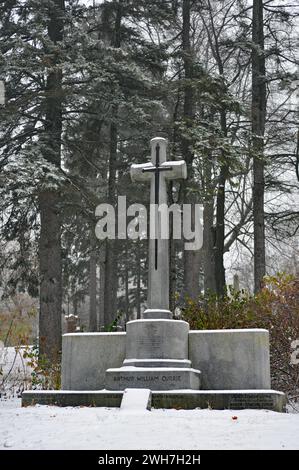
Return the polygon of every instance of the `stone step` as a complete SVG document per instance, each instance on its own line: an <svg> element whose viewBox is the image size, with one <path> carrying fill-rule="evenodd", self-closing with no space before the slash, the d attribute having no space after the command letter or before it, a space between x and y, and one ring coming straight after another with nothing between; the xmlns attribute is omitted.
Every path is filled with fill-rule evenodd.
<svg viewBox="0 0 299 470"><path fill-rule="evenodd" d="M163 368L167 367L178 368L191 368L191 361L187 359L183 360L167 359L125 359L123 363L124 368L125 367L131 366L138 367L150 367L158 368L156 367Z"/></svg>
<svg viewBox="0 0 299 470"><path fill-rule="evenodd" d="M265 409L280 412L285 412L286 408L286 396L281 392L269 389L265 390L221 390L215 391L208 390L156 391L152 391L152 397L151 404L152 408L158 408L193 409L198 408L202 409L209 408L217 410L230 409ZM45 405L68 406L120 407L124 391L109 391L105 390L93 391L84 391L52 390L38 391L25 391L22 395L22 406Z"/></svg>
<svg viewBox="0 0 299 470"><path fill-rule="evenodd" d="M108 369L106 372L106 388L109 390L123 390L126 388L149 388L152 390L176 390L187 389L198 390L200 387L200 371L189 368L159 367L155 368L151 367L121 367L123 368Z"/></svg>
<svg viewBox="0 0 299 470"><path fill-rule="evenodd" d="M157 391L152 393L152 408L159 408L192 409L199 408L203 409L207 408L219 410L228 409L233 409L237 410L246 409L264 409L282 412L286 412L286 397L284 393L273 390L222 390L212 391L208 390L190 391L187 390L178 392L172 391Z"/></svg>
<svg viewBox="0 0 299 470"><path fill-rule="evenodd" d="M106 407L120 407L123 395L123 391L110 391L106 390L94 391L81 391L59 390L31 390L22 392L22 406L33 406L37 404L43 405L68 406L83 406Z"/></svg>

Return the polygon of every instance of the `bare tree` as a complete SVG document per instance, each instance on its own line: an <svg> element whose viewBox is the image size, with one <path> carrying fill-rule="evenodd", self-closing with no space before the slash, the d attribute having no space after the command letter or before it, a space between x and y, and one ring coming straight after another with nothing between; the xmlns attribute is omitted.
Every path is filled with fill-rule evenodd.
<svg viewBox="0 0 299 470"><path fill-rule="evenodd" d="M117 289L117 282L116 284L117 274L116 243L115 240L107 240L106 245L105 274L104 312L104 322L106 327L115 320L116 311ZM116 177L117 155L118 134L117 121L118 108L116 104L112 104L112 116L110 126L110 145L109 158L108 181L108 197L109 203L115 207L116 199ZM116 4L114 29L113 36L111 43L114 48L121 48L121 32L122 10L122 1L119 0Z"/></svg>
<svg viewBox="0 0 299 470"><path fill-rule="evenodd" d="M182 45L185 84L184 89L183 118L186 129L191 128L194 117L194 104L195 97L192 85L193 71L193 53L191 43L191 25L190 20L191 8L191 4L190 0L183 0L183 14ZM194 298L198 297L199 293L200 252L199 250L184 250L184 293L187 297ZM186 183L183 183L183 201L190 203L194 202L196 197L191 188L193 179L193 171L192 166L194 158L194 152L192 151L191 140L184 134L181 140L181 144L183 157L187 164L188 174L188 179Z"/></svg>
<svg viewBox="0 0 299 470"><path fill-rule="evenodd" d="M255 292L259 291L266 271L265 256L265 232L264 199L265 184L264 179L264 133L265 129L266 95L265 62L264 46L263 0L253 0L252 33L252 111L252 142L253 164L253 209L254 231L254 288Z"/></svg>

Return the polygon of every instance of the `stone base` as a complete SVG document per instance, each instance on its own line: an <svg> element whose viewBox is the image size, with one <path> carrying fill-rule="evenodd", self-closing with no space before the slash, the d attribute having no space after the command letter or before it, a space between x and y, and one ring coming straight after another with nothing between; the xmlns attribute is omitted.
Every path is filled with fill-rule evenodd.
<svg viewBox="0 0 299 470"><path fill-rule="evenodd" d="M272 390L223 390L211 391L201 390L199 391L181 391L178 393L169 391L165 392L154 392L152 398L152 408L159 408L192 409L199 408L203 409L207 408L219 410L230 409L236 410L249 409L263 409L281 412L286 412L286 397L284 393Z"/></svg>
<svg viewBox="0 0 299 470"><path fill-rule="evenodd" d="M169 310L155 309L147 309L141 314L141 318L144 319L171 319L173 318L172 314Z"/></svg>
<svg viewBox="0 0 299 470"><path fill-rule="evenodd" d="M249 390L253 389L262 390L271 388L270 371L269 334L267 330L259 329L238 329L234 330L216 330L190 331L189 336L189 358L192 362L192 366L202 371L202 389L209 390Z"/></svg>
<svg viewBox="0 0 299 470"><path fill-rule="evenodd" d="M51 405L64 407L67 406L82 406L105 407L120 407L123 395L123 391L109 391L105 390L95 391L81 391L59 390L34 390L30 391L24 391L22 394L22 407L33 406L37 404L44 405Z"/></svg>
<svg viewBox="0 0 299 470"><path fill-rule="evenodd" d="M126 333L121 332L107 333L94 333L74 333L62 335L62 364L61 385L62 389L71 391L100 390L105 389L105 373L108 368L116 368L121 366L125 357L125 351Z"/></svg>
<svg viewBox="0 0 299 470"><path fill-rule="evenodd" d="M162 319L150 319L134 320L126 323L126 359L131 360L139 359L148 360L152 359L181 360L188 360L188 342L189 324L185 321Z"/></svg>
<svg viewBox="0 0 299 470"><path fill-rule="evenodd" d="M269 334L266 330L257 329L252 330L205 330L189 332L189 348L185 341L181 341L177 350L186 350L185 355L169 356L175 347L170 346L169 342L172 337L166 336L166 350L163 358L161 358L161 347L156 357L149 357L145 359L161 359L168 361L172 357L177 361L191 360L193 368L201 371L201 388L207 390L258 390L271 389L270 376ZM135 337L139 343L143 342L142 348L135 344L129 358L126 354L126 333L75 333L63 335L62 364L62 389L67 390L101 390L105 388L105 373L107 369L121 367L126 359L134 361L137 366L137 361L144 358L141 353L145 346L146 338L138 336L140 332L136 332ZM148 351L150 351L151 342L157 343L159 339L154 333L148 342ZM178 335L178 331L171 331L174 338ZM171 367L178 367L174 363ZM132 348L128 345L128 351Z"/></svg>
<svg viewBox="0 0 299 470"><path fill-rule="evenodd" d="M195 391L191 390L171 391L152 391L151 407L156 408L193 409L198 408L204 409L209 408L218 410L229 409L241 410L242 409L265 409L280 412L285 412L286 398L282 392L271 390L227 390L211 391L207 390ZM109 391L105 390L95 391L73 391L61 390L59 391L25 391L22 395L22 406L30 406L38 404L43 405L70 406L118 407L120 407L124 391Z"/></svg>
<svg viewBox="0 0 299 470"><path fill-rule="evenodd" d="M185 360L165 359L125 359L123 363L123 366L130 367L132 366L137 367L141 367L145 368L149 367L160 368L170 367L173 368L190 368L191 366L191 361L186 359Z"/></svg>
<svg viewBox="0 0 299 470"><path fill-rule="evenodd" d="M180 390L185 389L198 390L200 387L200 371L191 368L157 367L159 368L149 367L121 367L123 368L111 369L106 370L106 388L109 390L123 390L127 388L149 388L152 390Z"/></svg>

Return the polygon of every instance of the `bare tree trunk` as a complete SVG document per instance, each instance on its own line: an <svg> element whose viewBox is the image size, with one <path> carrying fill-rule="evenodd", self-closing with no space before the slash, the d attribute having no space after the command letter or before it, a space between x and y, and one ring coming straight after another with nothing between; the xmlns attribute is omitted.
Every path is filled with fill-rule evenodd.
<svg viewBox="0 0 299 470"><path fill-rule="evenodd" d="M203 223L203 255L204 277L204 289L205 293L210 292L216 292L215 271L214 244L215 245L214 216L214 199L211 182L212 180L212 171L210 158L207 155L204 171L205 193Z"/></svg>
<svg viewBox="0 0 299 470"><path fill-rule="evenodd" d="M266 272L265 253L265 233L264 210L264 142L266 99L265 64L264 47L263 14L263 0L253 0L252 37L253 46L252 57L252 141L253 163L253 210L254 232L254 288L255 292L259 291L262 285L263 278Z"/></svg>
<svg viewBox="0 0 299 470"><path fill-rule="evenodd" d="M224 251L225 229L225 188L229 170L229 164L224 151L222 151L222 156L220 164L220 173L218 179L218 183L216 201L216 225L214 235L214 258L215 280L215 290L218 296L223 296L226 286L224 262ZM209 0L207 2L209 10L210 22L210 26L207 30L207 33L214 57L216 61L219 74L222 79L223 87L225 90L224 70L224 66L219 45L219 35L216 30L214 20L213 6ZM223 137L227 137L227 124L226 109L223 105L220 111L220 124Z"/></svg>
<svg viewBox="0 0 299 470"><path fill-rule="evenodd" d="M176 242L173 238L173 218L172 213L169 222L169 288L169 308L171 312L174 312L175 307L176 303L175 298L177 283L177 271L176 260L177 246ZM173 137L172 137L174 150L180 138L176 123L178 122L179 118L179 109L181 102L181 90L178 88L176 103L173 114ZM173 196L173 181L170 181L168 187L168 200L169 206L175 202ZM179 74L179 80L181 80L181 74Z"/></svg>
<svg viewBox="0 0 299 470"><path fill-rule="evenodd" d="M102 326L103 328L105 323L104 312L104 305L105 285L105 261L104 263L105 254L102 254L102 250L105 248L101 248L100 257L100 272L99 293L99 329L101 332Z"/></svg>
<svg viewBox="0 0 299 470"><path fill-rule="evenodd" d="M176 256L175 241L173 238L173 218L171 213L169 219L169 278L169 308L172 313L175 307L175 301L176 279ZM168 187L168 202L170 206L174 203L173 196L173 183L174 182L170 181ZM176 122L176 116L173 121Z"/></svg>
<svg viewBox="0 0 299 470"><path fill-rule="evenodd" d="M182 33L183 51L184 73L185 77L184 98L184 103L183 116L186 127L191 127L194 116L194 93L192 87L191 81L193 77L193 62L190 35L191 28L190 17L191 4L190 0L183 0L183 28ZM186 297L194 299L198 297L199 293L200 250L184 250L184 293ZM190 183L193 179L193 173L192 166L194 155L191 149L191 142L184 134L181 139L182 155L187 164L188 174L188 181L182 183L183 187L183 199L184 203L194 203L196 199L190 189Z"/></svg>
<svg viewBox="0 0 299 470"><path fill-rule="evenodd" d="M116 315L117 278L116 259L116 240L106 240L105 278L104 310L104 324L107 328L115 319ZM115 207L116 205L116 171L117 149L117 126L112 122L110 129L110 149L109 168L108 191L108 200L111 205Z"/></svg>
<svg viewBox="0 0 299 470"><path fill-rule="evenodd" d="M140 251L141 253L140 246L140 241L138 238L137 243L137 283L136 290L137 288L136 295L136 303L137 315L137 319L141 319L141 256Z"/></svg>
<svg viewBox="0 0 299 470"><path fill-rule="evenodd" d="M176 280L176 252L175 241L173 238L173 222L172 215L169 222L169 279L169 308L171 312L173 312L175 307Z"/></svg>
<svg viewBox="0 0 299 470"><path fill-rule="evenodd" d="M61 350L61 329L62 285L61 260L61 225L59 213L59 207L60 197L58 191L46 190L39 194L39 203L41 226L39 245L40 281L39 343L39 350L40 358L45 357L52 362L57 361ZM58 67L48 73L46 87L45 110L45 146L44 157L50 162L60 167L61 163L62 104L62 70ZM63 24L64 0L53 0L49 7L48 37L55 44L63 39ZM52 66L56 65L58 60L55 53L51 53Z"/></svg>
<svg viewBox="0 0 299 470"><path fill-rule="evenodd" d="M128 262L128 240L126 240L125 243L125 311L126 321L127 323L130 319L130 311L129 292L129 281Z"/></svg>
<svg viewBox="0 0 299 470"><path fill-rule="evenodd" d="M115 320L117 303L117 271L116 248L116 244L115 240L107 240L106 245L105 276L104 314L105 327L109 325ZM116 204L116 175L117 153L118 134L117 125L117 116L118 112L117 105L114 105L112 111L110 130L110 144L109 167L108 192L108 200L115 208ZM122 2L119 0L116 6L114 35L111 42L113 47L120 48L121 44L121 38Z"/></svg>
<svg viewBox="0 0 299 470"><path fill-rule="evenodd" d="M61 348L61 321L62 295L61 254L61 249L60 236L61 232L58 208L59 200L59 196L51 191L44 191L39 196L39 202L41 222L41 227L39 245L40 283L40 301L39 324L39 350L40 358L45 357L51 361L57 362Z"/></svg>
<svg viewBox="0 0 299 470"><path fill-rule="evenodd" d="M89 332L96 332L98 327L97 322L97 258L96 245L96 241L94 233L92 228L90 239L90 248L89 271L89 301L90 299L89 306Z"/></svg>
<svg viewBox="0 0 299 470"><path fill-rule="evenodd" d="M219 180L217 192L216 205L216 218L215 241L214 252L215 274L215 278L216 292L218 296L223 296L225 290L226 280L225 282L224 253L225 227L225 188L228 168L227 168L226 164L223 164L220 170Z"/></svg>

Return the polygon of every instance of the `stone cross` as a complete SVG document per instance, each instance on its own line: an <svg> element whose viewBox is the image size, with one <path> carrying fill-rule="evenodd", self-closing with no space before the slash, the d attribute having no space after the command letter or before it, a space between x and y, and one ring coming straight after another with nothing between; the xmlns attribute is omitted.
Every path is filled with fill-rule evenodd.
<svg viewBox="0 0 299 470"><path fill-rule="evenodd" d="M155 228L156 238L149 237L149 259L148 282L148 307L142 315L143 319L152 318L171 318L172 314L169 310L169 243L167 239L161 238L161 213L155 209L154 214L154 219L150 220L150 233L153 234L153 223ZM131 177L132 181L150 181L151 185L150 196L150 203L151 207L167 204L167 189L166 180L182 179L186 179L187 175L187 170L185 161L167 161L166 155L167 143L166 139L159 137L151 139L151 162L131 165Z"/></svg>

